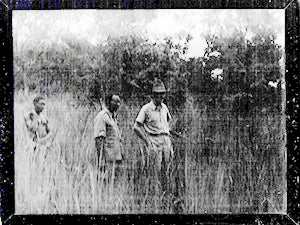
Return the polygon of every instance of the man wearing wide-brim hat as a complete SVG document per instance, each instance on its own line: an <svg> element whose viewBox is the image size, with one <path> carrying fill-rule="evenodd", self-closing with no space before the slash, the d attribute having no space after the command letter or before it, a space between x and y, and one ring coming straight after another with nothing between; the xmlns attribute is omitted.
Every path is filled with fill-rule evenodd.
<svg viewBox="0 0 300 225"><path fill-rule="evenodd" d="M162 175L167 174L170 167L170 164L173 157L173 148L171 143L170 134L170 122L172 119L171 115L167 106L163 103L165 95L167 91L162 81L158 79L154 81L152 90L151 101L143 106L140 111L135 121L134 128L135 133L141 138L145 145L147 154L146 161L148 161L148 167L154 166L155 170ZM164 169L164 171L160 170Z"/></svg>

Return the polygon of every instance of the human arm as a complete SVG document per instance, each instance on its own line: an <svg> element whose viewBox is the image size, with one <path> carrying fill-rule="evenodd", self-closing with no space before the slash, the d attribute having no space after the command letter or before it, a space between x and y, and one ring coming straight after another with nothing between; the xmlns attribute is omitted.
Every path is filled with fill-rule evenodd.
<svg viewBox="0 0 300 225"><path fill-rule="evenodd" d="M175 122L174 118L171 114L167 106L163 103L162 104L164 109L166 113L168 125L169 131L170 133L170 135L175 126Z"/></svg>
<svg viewBox="0 0 300 225"><path fill-rule="evenodd" d="M24 122L27 129L28 130L30 139L34 140L32 141L37 141L37 130L38 124L37 126L37 121L36 117L34 113L31 112L27 114L24 117Z"/></svg>
<svg viewBox="0 0 300 225"><path fill-rule="evenodd" d="M101 153L103 154L104 145L106 137L106 120L105 115L101 114L98 114L95 119L94 130L94 136L96 151L97 149L98 159L101 155Z"/></svg>
<svg viewBox="0 0 300 225"><path fill-rule="evenodd" d="M98 136L100 137L96 137L95 140L95 145L97 152L98 157L99 159L101 155L102 157L101 153L103 154L104 145L105 137L103 136Z"/></svg>
<svg viewBox="0 0 300 225"><path fill-rule="evenodd" d="M38 144L43 144L43 145L47 143L52 137L53 139L52 133L49 132L46 136L42 138L38 138L37 141Z"/></svg>
<svg viewBox="0 0 300 225"><path fill-rule="evenodd" d="M148 148L151 144L150 140L148 139L144 129L143 124L142 124L139 122L135 121L134 126L133 128L135 133L136 133L138 137L142 139L145 143Z"/></svg>
<svg viewBox="0 0 300 225"><path fill-rule="evenodd" d="M48 141L52 139L52 141L54 137L52 131L52 130L49 125L49 123L47 117L43 116L45 117L42 117L41 125L43 128L43 130L41 134L40 132L39 139L38 137L37 142L41 144L45 144L49 142Z"/></svg>

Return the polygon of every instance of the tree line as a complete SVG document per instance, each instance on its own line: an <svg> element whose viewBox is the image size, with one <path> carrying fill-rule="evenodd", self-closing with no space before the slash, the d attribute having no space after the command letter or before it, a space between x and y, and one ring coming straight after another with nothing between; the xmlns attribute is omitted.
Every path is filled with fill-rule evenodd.
<svg viewBox="0 0 300 225"><path fill-rule="evenodd" d="M44 93L48 95L59 94L67 92L72 93L79 101L93 103L98 101L110 92L119 93L126 103L149 96L151 90L152 82L157 78L161 79L166 85L169 90L168 99L170 104L174 109L184 107L185 102L190 99L208 107L237 111L246 114L268 109L275 111L281 110L282 96L283 91L281 85L283 75L280 64L283 54L283 49L275 42L276 36L270 32L258 32L249 40L243 32L237 31L229 36L222 36L206 35L207 46L204 55L200 57L187 58L187 54L192 36L188 34L181 45L170 38L166 38L161 42L154 43L146 37L136 35L116 37L108 37L106 41L95 47L83 42L70 41L46 44L27 50L14 52L14 84L16 90L25 89Z"/></svg>

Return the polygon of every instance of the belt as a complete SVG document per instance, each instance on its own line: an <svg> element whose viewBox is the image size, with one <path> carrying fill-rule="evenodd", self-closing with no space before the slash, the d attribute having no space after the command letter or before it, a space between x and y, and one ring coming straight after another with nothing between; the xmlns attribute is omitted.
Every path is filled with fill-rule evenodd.
<svg viewBox="0 0 300 225"><path fill-rule="evenodd" d="M162 136L169 136L169 134L167 133L161 133L157 134L149 133L148 132L149 136L155 136L153 137Z"/></svg>

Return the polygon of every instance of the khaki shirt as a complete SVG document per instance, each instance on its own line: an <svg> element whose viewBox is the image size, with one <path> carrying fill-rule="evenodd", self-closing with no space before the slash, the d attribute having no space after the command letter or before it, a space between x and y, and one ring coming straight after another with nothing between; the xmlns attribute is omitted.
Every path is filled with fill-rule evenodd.
<svg viewBox="0 0 300 225"><path fill-rule="evenodd" d="M151 101L142 107L136 119L136 121L144 125L145 131L149 134L155 134L153 135L162 134L170 134L170 130L169 123L171 119L171 116L169 111L167 107L163 102L160 107L156 106L153 101Z"/></svg>
<svg viewBox="0 0 300 225"><path fill-rule="evenodd" d="M48 121L46 115L40 114L39 115L33 110L25 115L24 120L25 120L25 124L29 132L30 138L34 140L35 142L39 139L46 137L49 132Z"/></svg>
<svg viewBox="0 0 300 225"><path fill-rule="evenodd" d="M104 146L104 150L105 158L108 160L122 160L121 149L122 148L121 143L121 133L115 116L106 108L103 109L103 110L99 112L95 118L94 123L94 138L99 137L105 137Z"/></svg>

